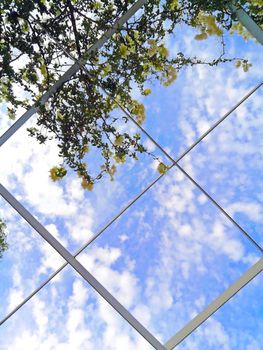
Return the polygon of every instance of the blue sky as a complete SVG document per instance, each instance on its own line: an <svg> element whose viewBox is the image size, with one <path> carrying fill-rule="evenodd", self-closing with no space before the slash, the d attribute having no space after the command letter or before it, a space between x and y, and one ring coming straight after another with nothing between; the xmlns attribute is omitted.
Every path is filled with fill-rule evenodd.
<svg viewBox="0 0 263 350"><path fill-rule="evenodd" d="M168 173L79 256L80 261L127 309L161 341L165 342L256 262L261 254L206 198L179 170L174 168ZM19 130L0 150L1 182L73 253L135 196L158 176L156 165L150 157L144 155L137 162L131 161L119 167L115 182L104 179L89 193L83 192L78 179L72 174L61 184L51 183L47 171L58 162L55 143L43 148L27 136L26 128L35 121L33 117L29 124ZM107 349L151 349L149 345L68 266L62 273L0 328L0 350L93 349L98 346ZM239 37L226 35L227 53L233 56L249 58L253 65L247 74L237 69L230 63L215 67L201 66L184 69L171 87L151 86L153 93L145 98L135 95L145 103L147 116L144 126L175 159L194 141L262 79L262 48L251 41L246 43ZM195 179L262 245L263 200L262 169L263 112L261 88L206 139L181 161L180 165ZM0 216L5 218L8 224L10 246L0 264L1 294L0 315L1 319L59 266L64 261L1 198L0 203ZM257 350L261 348L263 330L262 275L258 277L182 343L177 349L225 349ZM213 38L201 43L193 39L194 33L186 27L179 27L175 37L168 42L171 56L179 51L207 58L216 57L220 51L218 40ZM162 157L165 162L169 163L148 139L143 138L149 150ZM6 130L8 123L3 111L1 118L1 131ZM128 124L129 132L137 132L136 127Z"/></svg>

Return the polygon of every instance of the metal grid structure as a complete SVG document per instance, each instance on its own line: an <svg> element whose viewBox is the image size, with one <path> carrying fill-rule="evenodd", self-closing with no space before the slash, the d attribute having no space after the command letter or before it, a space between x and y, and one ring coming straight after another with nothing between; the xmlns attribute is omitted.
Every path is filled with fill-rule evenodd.
<svg viewBox="0 0 263 350"><path fill-rule="evenodd" d="M230 299L247 284L263 271L263 257L247 271L186 325L166 343L162 344L116 299L115 299L107 289L94 278L76 258L79 254L111 225L129 208L142 196L162 178L166 174L161 174L149 185L134 198L114 217L82 247L74 254L70 253L5 187L0 183L0 194L65 260L66 262L32 293L2 320L0 322L0 326L4 323L45 286L68 265L71 265L82 277L87 282L139 333L157 350L173 349ZM178 163L182 159L190 152L208 135L257 90L263 85L262 81L245 96L229 111L178 157L176 159L166 152L162 146L142 127L137 123L129 113L119 103L119 106L129 119L139 127L142 132L151 140L172 163L167 172L176 167L187 177L225 216L258 250L262 254L263 250L259 243L250 236L218 203L215 198L208 194ZM114 26L109 30L93 45L87 51L87 55L100 49L110 37L137 12L148 0L139 0L120 18L116 21ZM51 89L42 96L40 103L43 104L71 77L81 68L85 69L86 59L77 60L68 53L64 51L75 63L64 74ZM257 40L263 44L263 31L246 13L243 9L239 9L230 3L229 7L237 16L240 21ZM30 109L21 116L0 138L0 147L28 120L37 112L37 108L34 104Z"/></svg>

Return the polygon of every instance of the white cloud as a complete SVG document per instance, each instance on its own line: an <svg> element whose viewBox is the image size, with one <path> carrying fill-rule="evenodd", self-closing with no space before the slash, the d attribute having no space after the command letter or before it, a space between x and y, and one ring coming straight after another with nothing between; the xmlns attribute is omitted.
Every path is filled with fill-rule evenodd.
<svg viewBox="0 0 263 350"><path fill-rule="evenodd" d="M92 246L80 257L80 261L127 307L146 325L152 330L158 330L158 337L163 339L204 306L228 280L239 275L244 268L256 261L257 257L229 227L225 220L212 210L207 210L209 202L188 183L179 171L166 176L154 194L154 203L151 214L146 215L147 205L134 213L135 223L129 220L123 235L119 236L122 242L121 248L104 245L100 247ZM93 350L96 346L111 350L130 349L146 349L150 348L100 297L96 297L81 280L70 281L68 272L59 277L46 293L41 294L28 305L26 316L32 320L26 322L19 312L10 327L8 339L4 337L0 349L58 350L77 349ZM99 187L94 201L86 199L77 179L68 178L63 186L51 182L48 176L48 169L58 163L55 143L42 147L28 139L24 131L20 131L0 150L0 163L5 165L0 174L4 184L38 212L50 231L66 245L71 238L77 244L85 242L92 234L96 219L118 207L116 196L126 191L122 181ZM180 116L176 120L176 126L184 136L181 150L194 141L215 120L225 112L245 93L247 76L240 72L222 66L213 71L204 66L188 70L185 75L184 86L179 97L183 102ZM237 154L232 160L238 169L244 169L246 163L239 159L241 154L253 155L256 149L251 145L244 147L244 136L249 141L253 140L253 131L247 132L247 126L262 127L260 116L255 118L245 106L239 109L235 124L239 131L225 130L207 146L209 159L200 152L197 156L192 153L184 162L185 168L193 174L201 174L202 167L207 167L207 163L215 162L213 180L225 180L230 174L220 169L234 150ZM231 340L226 328L217 321L211 319L199 339L189 340L187 349L199 349L204 336L211 348L231 349ZM158 248L152 248L154 256L141 278L136 275L136 259L129 254L126 244L130 244L132 236L128 230L135 234L135 225L141 227L143 234L137 241L138 248L149 249L149 241L158 235ZM61 264L61 260L45 243L37 250L39 256L36 278ZM238 200L231 204L235 195L231 195L227 207L231 213L246 213L249 219L260 221L262 215L259 203ZM36 282L28 282L26 288L19 286L24 270L12 268L14 275L9 296L9 306L14 306ZM16 229L16 239L21 242L16 262L20 260L23 248L29 257L35 247L27 236ZM249 181L248 176L240 174L234 179L228 180L238 188ZM68 232L61 231L56 219L66 218L64 225ZM253 98L255 108L260 108L260 98ZM184 45L190 48L190 37L186 36ZM256 66L250 75L254 78L259 70ZM162 132L161 121L157 128ZM252 164L261 163L256 158ZM144 169L144 177L150 173ZM167 133L167 124L164 120L164 125ZM213 44L209 52L202 51L210 55ZM219 157L219 148L223 154Z"/></svg>
<svg viewBox="0 0 263 350"><path fill-rule="evenodd" d="M259 203L251 202L242 202L238 201L240 202L234 202L233 204L229 204L227 208L228 212L233 216L237 213L241 213L245 214L248 218L254 221L258 221L258 222L262 221L263 217L263 211L262 207Z"/></svg>

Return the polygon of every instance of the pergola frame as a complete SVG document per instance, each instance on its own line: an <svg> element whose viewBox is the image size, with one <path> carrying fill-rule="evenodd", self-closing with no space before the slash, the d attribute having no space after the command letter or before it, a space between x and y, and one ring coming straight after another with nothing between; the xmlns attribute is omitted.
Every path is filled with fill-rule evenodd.
<svg viewBox="0 0 263 350"><path fill-rule="evenodd" d="M85 268L76 258L83 250L101 234L114 222L145 193L166 174L162 174L156 178L153 182L142 191L107 224L79 250L73 255L60 243L45 228L2 184L0 184L0 194L33 228L67 261L63 265L0 322L0 326L5 322L59 273L69 264L138 332L157 350L173 349L230 299L240 290L263 270L263 258L256 263L200 313L195 317L164 345L159 342L155 337L110 294L108 290L99 283ZM129 112L119 105L129 119L137 125L145 135L151 139L155 144L172 162L168 171L174 167L178 168L239 230L241 233L253 243L262 255L263 250L261 246L219 205L217 201L204 190L178 163L183 157L187 154L209 134L213 130L227 118L232 112L262 86L263 82L261 82L243 98L227 113L221 118L195 142L179 157L176 160L167 153L159 143L155 141L153 137L133 119ZM143 7L147 0L139 0L121 17L116 21L112 28L105 33L98 41L87 50L85 57L100 49L112 36L125 23L139 10ZM239 20L258 41L263 45L263 31L243 9L230 2L229 7ZM40 104L44 105L48 100L62 85L66 81L72 77L81 67L85 67L86 59L82 58L78 60L73 58L75 62L47 92L41 97ZM27 121L37 112L37 107L34 105L20 117L0 138L0 147Z"/></svg>

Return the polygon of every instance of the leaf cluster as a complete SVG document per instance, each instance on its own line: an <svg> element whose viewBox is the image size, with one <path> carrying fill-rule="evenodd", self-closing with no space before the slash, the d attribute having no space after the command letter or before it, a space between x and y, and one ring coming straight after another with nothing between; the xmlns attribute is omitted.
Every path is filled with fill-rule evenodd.
<svg viewBox="0 0 263 350"><path fill-rule="evenodd" d="M84 189L92 190L95 182L107 175L113 180L118 167L129 158L138 159L139 153L147 153L159 162L157 170L163 175L169 168L143 146L140 134L133 134L123 127L131 117L138 125L143 123L146 117L144 105L132 97L133 88L137 87L144 97L152 93L148 84L157 79L164 87L172 84L183 67L199 64L215 65L232 60L236 60L236 66L248 70L251 64L246 60L225 57L222 35L224 29L241 32L245 36L244 30L235 23L235 19L227 8L227 1L217 0L148 0L144 8L119 29L100 51L87 56L87 49L96 42L102 34L113 26L117 18L127 12L128 8L134 4L136 0L1 0L0 8L0 100L6 103L9 118L15 119L21 108L29 108L34 101L39 112L36 125L28 130L30 135L43 144L54 138L59 148L60 164L54 166L50 171L50 177L54 182L62 179L71 167L76 172ZM167 39L173 35L175 27L181 22L196 28L201 32L195 36L197 40L203 40L212 35L221 37L222 53L217 59L207 62L195 57L187 57L181 52L171 57L166 46ZM41 97L73 63L74 59L86 58L87 64L57 90L45 105L40 104ZM262 0L241 0L240 3L258 23L262 25ZM89 154L95 151L99 154L100 164L96 172L92 171L89 162ZM4 222L0 221L0 256L7 247ZM23 90L24 94L16 92Z"/></svg>
<svg viewBox="0 0 263 350"><path fill-rule="evenodd" d="M73 168L85 182L94 183L107 173L112 179L118 164L124 163L128 157L137 159L139 153L148 152L140 142L139 136L121 132L118 126L121 118L125 123L128 121L127 114L120 115L120 105L140 124L145 121L145 110L143 105L131 97L132 87L137 85L143 95L148 96L151 91L147 83L157 78L165 87L171 85L181 69L188 65L208 63L212 66L227 60L223 57L211 62L204 62L195 57L185 57L183 53L171 58L165 44L166 37L172 34L175 27L179 22L198 27L205 36L213 29L219 36L221 32L216 25L218 20L223 27L230 20L222 1L202 1L152 0L147 2L143 11L139 12L121 28L106 44L100 52L95 52L88 58L87 65L62 86L44 106L38 105L38 118L36 127L30 129L29 134L37 139L42 144L53 138L57 141L62 162L51 170L51 178L56 181L67 173L66 168ZM43 92L50 88L64 71L72 64L72 56L76 58L84 57L87 50L107 29L111 28L117 18L125 13L135 1L107 0L103 1L53 0L2 0L0 7L0 54L2 58L0 77L0 99L7 102L9 118L15 119L17 108L22 107L27 108L32 100L38 103ZM88 150L95 148L100 152L101 166L94 175L85 167ZM27 98L17 96L15 92L17 87L24 89ZM57 168L66 170L62 170L59 177L54 176ZM208 18L211 24L207 27L203 20ZM203 12L207 13L211 17L200 17ZM211 15L216 12L216 19ZM117 138L122 142L114 142Z"/></svg>

